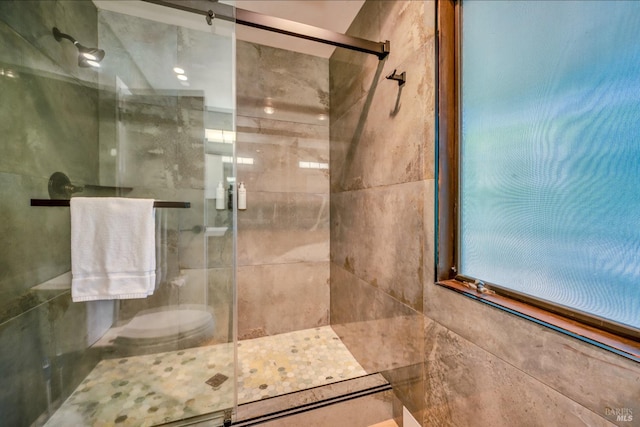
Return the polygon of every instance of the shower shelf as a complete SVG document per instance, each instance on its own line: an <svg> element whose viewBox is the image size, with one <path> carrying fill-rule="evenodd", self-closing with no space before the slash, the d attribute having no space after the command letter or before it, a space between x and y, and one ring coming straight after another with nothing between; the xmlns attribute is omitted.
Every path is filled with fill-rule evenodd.
<svg viewBox="0 0 640 427"><path fill-rule="evenodd" d="M31 206L56 207L70 207L70 200L66 199L31 199ZM190 208L191 206L190 202L174 201L154 201L154 208Z"/></svg>

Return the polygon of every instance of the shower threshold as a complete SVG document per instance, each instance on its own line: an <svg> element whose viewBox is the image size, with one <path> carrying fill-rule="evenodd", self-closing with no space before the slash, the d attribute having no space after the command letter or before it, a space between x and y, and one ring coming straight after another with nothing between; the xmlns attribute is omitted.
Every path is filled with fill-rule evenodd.
<svg viewBox="0 0 640 427"><path fill-rule="evenodd" d="M318 409L327 406L391 390L391 385L381 374L377 373L321 386L271 398L239 405L236 420L232 426L247 427Z"/></svg>
<svg viewBox="0 0 640 427"><path fill-rule="evenodd" d="M234 352L232 343L218 344L162 353L102 360L90 373L45 425L48 426L93 425L111 425L137 427L167 424L219 413L233 408L234 394L237 386L238 416L248 420L258 415L248 415L246 403L264 400L276 404L272 398L368 375L357 362L330 326L323 327L240 341L238 345L238 377L234 378ZM284 398L279 405L286 406ZM296 402L290 401L292 408Z"/></svg>

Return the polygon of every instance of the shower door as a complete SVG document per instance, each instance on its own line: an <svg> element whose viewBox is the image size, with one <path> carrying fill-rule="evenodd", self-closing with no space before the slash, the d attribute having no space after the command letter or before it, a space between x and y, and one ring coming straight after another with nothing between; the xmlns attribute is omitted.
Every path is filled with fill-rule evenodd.
<svg viewBox="0 0 640 427"><path fill-rule="evenodd" d="M221 21L209 26L204 17L140 1L17 0L0 2L0 128L5 136L0 163L0 189L5 219L0 226L7 250L0 251L0 374L9 392L0 392L0 412L8 426L126 425L149 426L188 420L228 420L235 405L234 274L235 225L233 206L228 203L229 189L234 183L235 107L234 92L235 24ZM63 196L149 198L177 203L155 209L156 287L148 298L71 302L69 207L59 206L28 206L30 199L50 199L52 173L61 171L71 182ZM224 200L216 200L218 184L223 186Z"/></svg>

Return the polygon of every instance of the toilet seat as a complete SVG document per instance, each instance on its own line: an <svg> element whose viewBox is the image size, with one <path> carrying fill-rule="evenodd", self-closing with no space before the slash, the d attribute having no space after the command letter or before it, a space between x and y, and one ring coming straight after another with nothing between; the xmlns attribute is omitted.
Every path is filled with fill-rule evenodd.
<svg viewBox="0 0 640 427"><path fill-rule="evenodd" d="M177 306L141 311L131 321L122 327L113 343L116 351L122 354L144 354L175 350L194 346L212 337L214 330L214 320L212 314L205 309L188 306Z"/></svg>

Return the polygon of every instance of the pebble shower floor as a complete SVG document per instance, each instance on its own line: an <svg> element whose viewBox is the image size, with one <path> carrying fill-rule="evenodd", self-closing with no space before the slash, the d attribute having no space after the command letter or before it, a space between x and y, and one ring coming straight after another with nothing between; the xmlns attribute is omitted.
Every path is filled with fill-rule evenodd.
<svg viewBox="0 0 640 427"><path fill-rule="evenodd" d="M152 426L230 408L233 404L233 344L214 345L156 354L104 360L97 365L45 425L49 427L88 426L100 427L113 426ZM238 342L238 403L241 404L335 382L362 376L367 374L329 326L316 328ZM213 387L205 382L218 373L230 377L218 387Z"/></svg>

